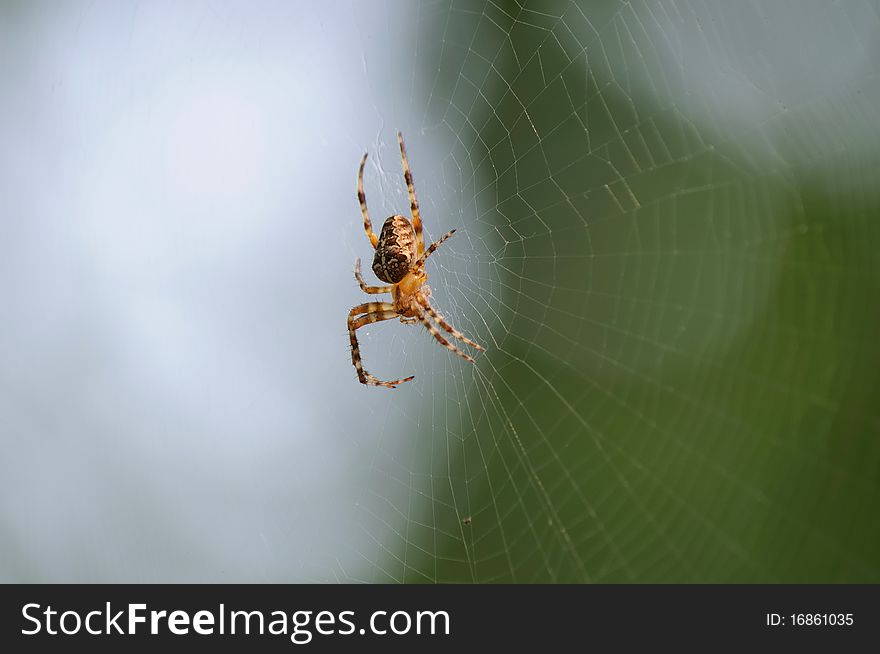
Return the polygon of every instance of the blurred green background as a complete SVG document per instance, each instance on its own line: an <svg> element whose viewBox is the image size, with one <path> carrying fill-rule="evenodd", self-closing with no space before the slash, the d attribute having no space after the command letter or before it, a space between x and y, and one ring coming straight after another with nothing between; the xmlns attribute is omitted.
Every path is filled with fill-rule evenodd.
<svg viewBox="0 0 880 654"><path fill-rule="evenodd" d="M415 435L407 456L430 470L409 481L417 494L390 505L384 495L364 527L390 548L376 577L409 581L880 582L880 307L880 153L877 5L804 3L489 3L474 11L453 1L422 26L423 34L443 33L443 48L424 54L418 64L432 82L425 122L454 135L453 161L472 165L473 177L462 183L465 211L476 216L475 232L492 255L472 258L466 273L447 262L452 287L465 288L461 311L492 320L490 350L476 380L447 399L433 398L431 415L455 406L446 434L431 421Z"/></svg>

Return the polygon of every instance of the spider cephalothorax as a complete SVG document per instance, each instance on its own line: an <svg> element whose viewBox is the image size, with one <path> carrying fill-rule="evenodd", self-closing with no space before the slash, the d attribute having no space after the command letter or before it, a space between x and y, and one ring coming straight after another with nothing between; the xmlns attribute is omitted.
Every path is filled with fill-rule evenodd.
<svg viewBox="0 0 880 654"><path fill-rule="evenodd" d="M405 216L393 215L386 220L378 237L373 233L363 189L363 175L367 154L363 156L358 173L358 197L362 212L365 232L375 250L372 268L377 277L391 286L367 287L361 275L359 258L356 263L355 276L362 290L369 294L391 293L393 302L375 302L363 303L350 310L347 321L352 354L352 362L357 371L359 381L364 384L394 388L399 384L411 380L413 376L389 382L379 380L363 369L355 331L371 323L397 318L406 323L421 322L440 344L473 364L474 360L445 338L431 320L457 339L479 350L485 349L466 337L443 318L428 301L431 292L426 283L428 276L424 269L426 259L447 239L455 233L454 228L425 249L419 209L402 137L398 132L398 139L412 213L412 224Z"/></svg>

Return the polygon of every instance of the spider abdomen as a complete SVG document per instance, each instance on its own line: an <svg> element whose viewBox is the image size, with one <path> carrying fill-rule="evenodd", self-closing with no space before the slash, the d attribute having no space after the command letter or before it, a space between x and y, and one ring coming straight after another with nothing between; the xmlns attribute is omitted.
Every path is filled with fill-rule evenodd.
<svg viewBox="0 0 880 654"><path fill-rule="evenodd" d="M383 225L378 241L372 266L372 270L379 279L388 283L396 284L409 272L410 268L416 257L416 244L413 226L408 219L400 215L395 215L388 218Z"/></svg>

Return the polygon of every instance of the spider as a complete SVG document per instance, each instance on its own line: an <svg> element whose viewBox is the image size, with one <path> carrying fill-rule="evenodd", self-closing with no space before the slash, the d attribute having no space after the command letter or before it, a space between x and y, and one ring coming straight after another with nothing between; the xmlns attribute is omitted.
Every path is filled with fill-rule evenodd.
<svg viewBox="0 0 880 654"><path fill-rule="evenodd" d="M429 318L454 337L480 351L485 349L466 337L443 318L428 301L431 291L426 283L428 276L424 269L427 258L445 241L455 233L455 229L449 231L426 249L424 245L422 223L402 135L397 132L405 181L407 186L413 222L400 214L386 218L378 238L372 230L363 187L363 172L368 153L364 154L359 168L357 190L366 234L375 250L372 270L380 280L391 285L383 286L366 286L361 273L360 258L355 263L355 279L366 294L391 293L392 302L369 302L357 305L349 311L347 322L350 339L352 361L361 384L392 388L411 380L414 376L392 381L380 381L363 368L355 331L368 324L398 318L403 323L411 324L419 321L440 344L472 364L475 360L447 340Z"/></svg>

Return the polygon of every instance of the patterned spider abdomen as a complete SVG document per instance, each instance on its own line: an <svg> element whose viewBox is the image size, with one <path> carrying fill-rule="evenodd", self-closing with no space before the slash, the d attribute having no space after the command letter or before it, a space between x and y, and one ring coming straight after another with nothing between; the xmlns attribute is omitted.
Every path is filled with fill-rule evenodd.
<svg viewBox="0 0 880 654"><path fill-rule="evenodd" d="M395 215L388 218L383 225L378 241L372 266L372 270L379 279L387 283L396 284L409 272L411 264L416 260L416 244L414 230L409 220L402 215Z"/></svg>

